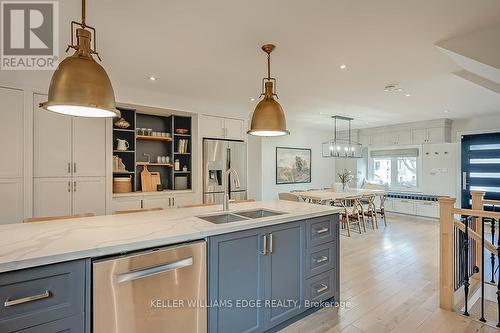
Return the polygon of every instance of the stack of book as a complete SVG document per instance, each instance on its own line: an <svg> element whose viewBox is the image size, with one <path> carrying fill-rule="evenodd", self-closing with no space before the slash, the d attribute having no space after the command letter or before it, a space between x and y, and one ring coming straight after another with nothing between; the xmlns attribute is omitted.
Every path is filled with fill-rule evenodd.
<svg viewBox="0 0 500 333"><path fill-rule="evenodd" d="M189 140L187 139L180 139L178 142L178 152L181 153L187 153L189 145L188 147Z"/></svg>

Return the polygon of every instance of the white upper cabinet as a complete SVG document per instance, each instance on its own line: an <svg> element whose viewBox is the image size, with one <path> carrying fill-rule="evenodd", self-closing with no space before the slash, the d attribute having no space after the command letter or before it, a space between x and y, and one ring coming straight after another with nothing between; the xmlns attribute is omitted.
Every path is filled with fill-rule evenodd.
<svg viewBox="0 0 500 333"><path fill-rule="evenodd" d="M428 128L427 131L427 143L442 143L447 141L446 138L445 128Z"/></svg>
<svg viewBox="0 0 500 333"><path fill-rule="evenodd" d="M85 118L62 115L39 108L38 104L47 98L42 95L35 95L34 100L35 104L34 111L34 162L35 168L34 177L55 177L84 176L105 177L106 138L106 120L101 118Z"/></svg>
<svg viewBox="0 0 500 333"><path fill-rule="evenodd" d="M48 111L38 107L39 103L45 101L47 97L43 95L34 95L34 177L66 177L71 176L72 168L72 117L63 115Z"/></svg>
<svg viewBox="0 0 500 333"><path fill-rule="evenodd" d="M448 118L431 121L405 124L367 129L360 130L359 136L361 145L370 146L407 145L412 144L417 145L433 143L445 143L451 141L451 122Z"/></svg>
<svg viewBox="0 0 500 333"><path fill-rule="evenodd" d="M412 135L412 143L415 144L421 144L426 142L427 137L427 133L426 129L414 129L411 131Z"/></svg>
<svg viewBox="0 0 500 333"><path fill-rule="evenodd" d="M34 216L38 217L59 216L72 215L72 178L36 178L34 181Z"/></svg>
<svg viewBox="0 0 500 333"><path fill-rule="evenodd" d="M72 167L73 175L79 177L84 176L105 177L106 143L106 123L105 119L99 118L88 118L74 117L73 122L73 163Z"/></svg>
<svg viewBox="0 0 500 333"><path fill-rule="evenodd" d="M23 161L23 134L24 122L23 124L24 97L23 92L19 90L6 88L0 88L0 124L2 124L2 128L0 132L0 147L2 151L2 162L0 166L0 178L15 178L22 177L24 168Z"/></svg>
<svg viewBox="0 0 500 333"><path fill-rule="evenodd" d="M232 119L226 118L224 122L225 124L225 136L227 139L240 140L244 140L245 138L246 131L245 130L245 123L243 120L237 119Z"/></svg>
<svg viewBox="0 0 500 333"><path fill-rule="evenodd" d="M105 215L106 211L105 181L105 177L75 177L73 180L72 189L73 193L72 200L72 214L76 215L77 214L93 213L96 215Z"/></svg>
<svg viewBox="0 0 500 333"><path fill-rule="evenodd" d="M13 223L22 222L23 216L23 178L18 178L16 179L0 179L0 224L6 224Z"/></svg>
<svg viewBox="0 0 500 333"><path fill-rule="evenodd" d="M446 128L442 127L433 127L435 128L417 129L412 130L412 144L438 143L443 143L447 141L446 134Z"/></svg>
<svg viewBox="0 0 500 333"><path fill-rule="evenodd" d="M245 124L244 120L203 115L200 115L199 122L200 134L202 138L217 138L221 139L244 140L246 135L245 128Z"/></svg>

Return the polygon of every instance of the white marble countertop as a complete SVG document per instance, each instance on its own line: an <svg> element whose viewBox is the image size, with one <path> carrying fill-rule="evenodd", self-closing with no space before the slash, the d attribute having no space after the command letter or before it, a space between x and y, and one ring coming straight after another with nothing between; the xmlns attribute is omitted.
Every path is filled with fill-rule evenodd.
<svg viewBox="0 0 500 333"><path fill-rule="evenodd" d="M340 208L329 206L277 200L271 201L230 204L230 212L263 208L287 213L282 215L225 224L214 224L198 218L196 216L222 212L221 205L190 208L184 208L136 213L92 217L44 222L0 225L0 272L9 271L77 259L95 257L195 240L214 235L322 216L339 212Z"/></svg>

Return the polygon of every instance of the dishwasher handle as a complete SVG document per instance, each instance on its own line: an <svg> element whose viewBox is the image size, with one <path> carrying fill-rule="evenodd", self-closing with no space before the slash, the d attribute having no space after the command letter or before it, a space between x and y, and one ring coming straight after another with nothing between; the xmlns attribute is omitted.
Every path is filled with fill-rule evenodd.
<svg viewBox="0 0 500 333"><path fill-rule="evenodd" d="M187 258L172 262L139 270L135 270L127 273L117 274L114 279L116 283L122 283L144 278L174 270L190 266L193 264L193 257Z"/></svg>

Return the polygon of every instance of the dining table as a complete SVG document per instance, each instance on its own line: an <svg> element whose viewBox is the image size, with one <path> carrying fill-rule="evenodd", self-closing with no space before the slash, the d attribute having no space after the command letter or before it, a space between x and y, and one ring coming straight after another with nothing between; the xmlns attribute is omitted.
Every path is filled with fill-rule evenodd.
<svg viewBox="0 0 500 333"><path fill-rule="evenodd" d="M380 196L385 194L385 190L375 189L347 189L344 191L336 191L333 189L325 189L321 190L299 191L292 193L305 201L317 202L320 203L325 203L337 200L348 199L353 197L371 194L379 195Z"/></svg>

